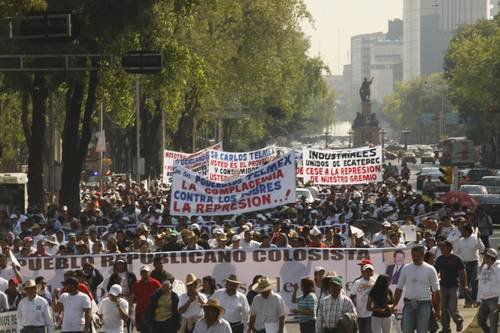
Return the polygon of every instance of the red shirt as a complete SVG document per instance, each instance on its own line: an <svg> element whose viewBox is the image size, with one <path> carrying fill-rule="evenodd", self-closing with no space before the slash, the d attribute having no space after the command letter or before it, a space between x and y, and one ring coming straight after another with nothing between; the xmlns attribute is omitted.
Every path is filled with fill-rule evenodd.
<svg viewBox="0 0 500 333"><path fill-rule="evenodd" d="M157 280L152 278L147 279L149 280L140 280L135 283L132 289L132 292L136 299L137 304L136 311L136 316L141 319L146 311L150 301L150 299L154 291L161 287L161 283Z"/></svg>

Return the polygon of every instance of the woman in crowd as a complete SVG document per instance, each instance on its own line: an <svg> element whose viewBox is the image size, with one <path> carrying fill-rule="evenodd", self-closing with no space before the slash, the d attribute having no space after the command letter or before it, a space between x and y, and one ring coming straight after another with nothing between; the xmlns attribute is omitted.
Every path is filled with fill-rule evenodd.
<svg viewBox="0 0 500 333"><path fill-rule="evenodd" d="M212 295L217 289L216 283L214 278L212 276L208 275L209 276L204 276L202 279L202 286L201 293L202 293L208 297L206 298L210 298Z"/></svg>
<svg viewBox="0 0 500 333"><path fill-rule="evenodd" d="M377 280L369 293L367 305L367 310L372 312L371 325L372 333L390 333L391 325L391 318L393 306L393 294L389 288L390 280L388 276L383 274L378 276Z"/></svg>
<svg viewBox="0 0 500 333"><path fill-rule="evenodd" d="M299 286L297 283L293 285L292 303L297 304L297 308L292 312L298 316L299 324L301 333L314 333L316 326L316 311L318 303L315 293L314 281L308 278L303 278L300 284L300 288L302 293L302 297L297 297L297 293Z"/></svg>

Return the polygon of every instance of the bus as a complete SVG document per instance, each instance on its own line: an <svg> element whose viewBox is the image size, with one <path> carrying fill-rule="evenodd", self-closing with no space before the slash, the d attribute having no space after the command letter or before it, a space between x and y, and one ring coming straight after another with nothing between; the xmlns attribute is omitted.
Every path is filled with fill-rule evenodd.
<svg viewBox="0 0 500 333"><path fill-rule="evenodd" d="M26 173L0 173L0 209L5 210L9 215L17 211L22 213L26 213L28 206L28 196L27 187L28 179Z"/></svg>
<svg viewBox="0 0 500 333"><path fill-rule="evenodd" d="M477 162L477 158L476 149L474 145L473 141L467 139L463 137L457 138L448 138L441 141L439 146L442 150L440 161L441 166L456 166L471 167Z"/></svg>

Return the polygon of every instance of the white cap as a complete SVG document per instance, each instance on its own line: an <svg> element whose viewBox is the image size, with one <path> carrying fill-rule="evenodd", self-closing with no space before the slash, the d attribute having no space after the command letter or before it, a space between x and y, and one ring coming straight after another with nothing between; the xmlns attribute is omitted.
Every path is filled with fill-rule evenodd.
<svg viewBox="0 0 500 333"><path fill-rule="evenodd" d="M313 236L318 236L322 235L322 232L319 230L317 226L314 226L310 232L310 235Z"/></svg>
<svg viewBox="0 0 500 333"><path fill-rule="evenodd" d="M370 264L366 264L362 267L362 271L364 271L368 269L372 269L370 270L374 271L374 266Z"/></svg>
<svg viewBox="0 0 500 333"><path fill-rule="evenodd" d="M497 251L495 249L491 248L488 249L488 250L483 253L488 256L496 259L497 257Z"/></svg>
<svg viewBox="0 0 500 333"><path fill-rule="evenodd" d="M149 266L145 265L146 266L142 266L140 270L141 272L144 271L151 272L151 268Z"/></svg>
<svg viewBox="0 0 500 333"><path fill-rule="evenodd" d="M198 229L196 230L201 230L199 225L197 223L193 223L190 228L191 230Z"/></svg>
<svg viewBox="0 0 500 333"><path fill-rule="evenodd" d="M122 287L120 285L116 284L115 284L110 288L109 293L110 294L114 296L119 296L122 292Z"/></svg>
<svg viewBox="0 0 500 333"><path fill-rule="evenodd" d="M391 225L388 221L384 221L382 224L383 227L391 227Z"/></svg>
<svg viewBox="0 0 500 333"><path fill-rule="evenodd" d="M216 235L219 234L219 235L224 233L223 229L218 228L214 228L212 232L215 236Z"/></svg>
<svg viewBox="0 0 500 333"><path fill-rule="evenodd" d="M321 266L318 266L314 268L313 272L316 273L322 271L326 271L325 268Z"/></svg>
<svg viewBox="0 0 500 333"><path fill-rule="evenodd" d="M230 239L234 242L240 240L241 240L241 237L239 235L235 235Z"/></svg>

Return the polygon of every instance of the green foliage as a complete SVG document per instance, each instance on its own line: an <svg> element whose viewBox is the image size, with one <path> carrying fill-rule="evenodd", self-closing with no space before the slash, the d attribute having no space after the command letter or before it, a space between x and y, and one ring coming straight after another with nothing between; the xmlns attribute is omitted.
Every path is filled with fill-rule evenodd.
<svg viewBox="0 0 500 333"><path fill-rule="evenodd" d="M472 25L467 25L460 28L451 39L445 62L445 76L450 86L450 95L453 102L458 108L462 117L466 119L468 136L477 142L486 142L498 128L499 115L488 113L488 108L492 106L500 106L500 95L497 90L500 85L500 19L498 15L494 20L482 21Z"/></svg>
<svg viewBox="0 0 500 333"><path fill-rule="evenodd" d="M448 88L447 83L441 74L433 74L433 75L398 84L394 93L385 97L381 110L396 132L400 132L404 128L410 129L413 135L417 136L419 142L426 143L434 143L439 141L439 114L444 106L446 113L455 112L448 101ZM448 126L448 132L453 130Z"/></svg>

